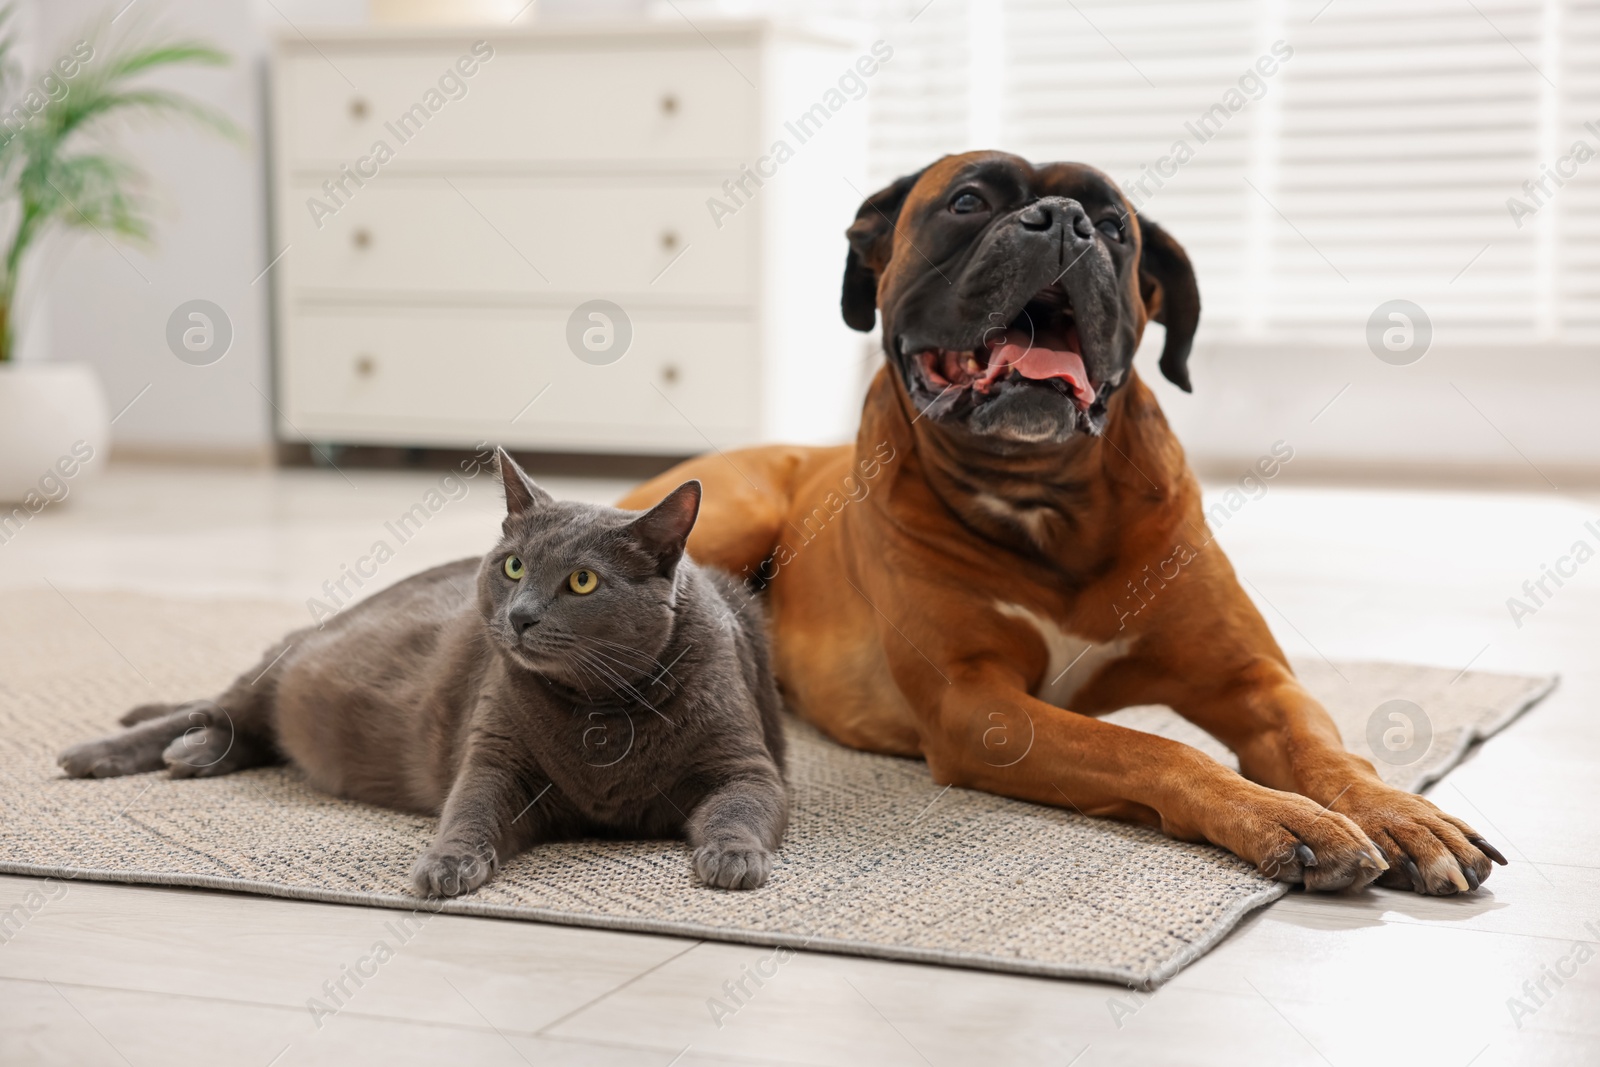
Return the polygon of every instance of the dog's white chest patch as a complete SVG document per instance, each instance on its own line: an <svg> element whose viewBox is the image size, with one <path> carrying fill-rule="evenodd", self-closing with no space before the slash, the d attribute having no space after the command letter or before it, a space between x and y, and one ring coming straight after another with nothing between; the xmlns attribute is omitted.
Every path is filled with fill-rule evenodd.
<svg viewBox="0 0 1600 1067"><path fill-rule="evenodd" d="M1008 602L996 602L996 608L1004 615L1027 622L1037 631L1047 649L1049 660L1045 674L1033 695L1052 705L1065 708L1101 668L1125 656L1132 644L1132 638L1122 637L1103 643L1096 643L1066 632L1054 622L1021 605Z"/></svg>

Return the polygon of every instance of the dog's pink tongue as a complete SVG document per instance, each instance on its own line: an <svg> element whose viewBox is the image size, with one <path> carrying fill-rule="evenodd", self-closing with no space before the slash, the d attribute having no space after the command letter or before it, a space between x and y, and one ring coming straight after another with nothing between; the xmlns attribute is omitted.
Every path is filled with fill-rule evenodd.
<svg viewBox="0 0 1600 1067"><path fill-rule="evenodd" d="M1069 351L1038 347L1006 341L993 350L990 356L990 366L1013 367L1026 378L1037 380L1060 378L1066 380L1074 390L1076 403L1085 410L1094 402L1095 394L1080 354Z"/></svg>

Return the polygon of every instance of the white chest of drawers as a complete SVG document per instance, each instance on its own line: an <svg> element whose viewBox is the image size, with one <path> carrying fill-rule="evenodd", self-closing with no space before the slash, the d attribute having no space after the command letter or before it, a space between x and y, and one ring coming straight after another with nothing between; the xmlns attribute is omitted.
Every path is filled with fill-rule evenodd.
<svg viewBox="0 0 1600 1067"><path fill-rule="evenodd" d="M550 451L683 454L762 441L832 442L849 438L859 409L863 346L838 317L839 288L846 248L842 234L863 194L867 76L840 77L879 65L865 39L757 22L679 23L582 27L339 31L279 39L272 65L277 405L282 436L338 443L465 447L485 440ZM576 309L596 299L621 307L632 341L614 360L618 323L576 315L600 353L568 341Z"/></svg>

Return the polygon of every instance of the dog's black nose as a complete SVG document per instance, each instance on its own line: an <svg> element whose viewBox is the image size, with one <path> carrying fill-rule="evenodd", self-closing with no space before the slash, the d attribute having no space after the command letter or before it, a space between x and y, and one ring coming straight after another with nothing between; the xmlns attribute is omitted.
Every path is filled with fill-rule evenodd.
<svg viewBox="0 0 1600 1067"><path fill-rule="evenodd" d="M510 610L508 618L516 634L520 637L539 622L539 615L526 606L516 606Z"/></svg>
<svg viewBox="0 0 1600 1067"><path fill-rule="evenodd" d="M1026 207L1018 214L1018 221L1024 228L1035 231L1042 231L1050 229L1055 220L1051 208L1045 204L1037 202Z"/></svg>
<svg viewBox="0 0 1600 1067"><path fill-rule="evenodd" d="M1048 197L1035 202L1022 209L1017 216L1018 222L1024 229L1035 232L1047 232L1059 224L1069 229L1072 235L1084 240L1092 238L1094 234L1094 227L1083 208L1077 201L1058 197Z"/></svg>

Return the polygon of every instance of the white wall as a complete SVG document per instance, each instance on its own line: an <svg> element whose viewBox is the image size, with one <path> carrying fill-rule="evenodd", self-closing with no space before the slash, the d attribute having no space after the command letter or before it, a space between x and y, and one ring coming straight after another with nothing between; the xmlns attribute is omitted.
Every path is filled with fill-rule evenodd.
<svg viewBox="0 0 1600 1067"><path fill-rule="evenodd" d="M238 57L232 68L164 73L159 82L194 93L226 111L249 134L248 144L235 145L193 128L149 123L121 135L130 155L149 173L159 208L153 248L113 248L93 232L76 232L39 250L31 263L21 328L23 357L88 361L101 369L113 412L150 387L114 426L119 449L264 454L271 443L268 293L269 278L251 282L278 250L268 247L261 69L269 36L318 23L362 21L366 0L137 0L118 23L150 23L207 37ZM1212 300L1195 358L1196 395L1184 396L1158 383L1169 414L1194 459L1209 466L1249 460L1279 436L1304 444L1305 470L1316 464L1521 472L1537 466L1553 479L1600 454L1600 423L1589 417L1600 391L1593 351L1457 351L1445 343L1415 367L1391 367L1374 361L1358 343L1316 359L1301 351L1244 346L1216 335L1218 302ZM890 9L896 58L869 96L874 176L898 174L982 134L1027 151L1022 130L994 126L995 94L970 78L994 67L976 62L969 20L994 8L994 0L944 0L910 23L896 4L838 0L678 0L696 19L734 11L820 14ZM231 352L215 366L193 367L178 361L165 347L165 323L176 305L198 297L225 307L236 331ZM95 16L108 16L126 0L22 0L34 68L51 61ZM1038 5L1010 0L1005 33L1025 38L1043 17ZM1220 284L1214 269L1201 278L1203 292L1215 294ZM1325 413L1320 408L1347 383L1351 386ZM1116 71L1123 62L1108 53L1099 59Z"/></svg>
<svg viewBox="0 0 1600 1067"><path fill-rule="evenodd" d="M246 134L244 143L229 142L205 130L164 120L138 122L119 131L116 140L149 177L155 217L154 240L150 249L112 245L93 231L59 233L38 250L26 271L22 329L22 357L90 362L101 372L113 413L139 396L114 425L114 441L118 451L183 451L213 455L266 454L271 442L270 408L261 394L271 395L267 278L254 281L268 261L261 73L267 33L285 20L263 0L139 0L110 28L113 35L128 31L202 37L236 57L231 67L176 69L151 77L151 83L189 93L224 111ZM98 19L110 18L125 0L27 0L22 11L30 69L49 63ZM235 339L226 357L200 368L178 361L165 344L166 319L179 304L200 297L222 306L232 321ZM297 23L361 17L365 3L276 0L276 7Z"/></svg>

